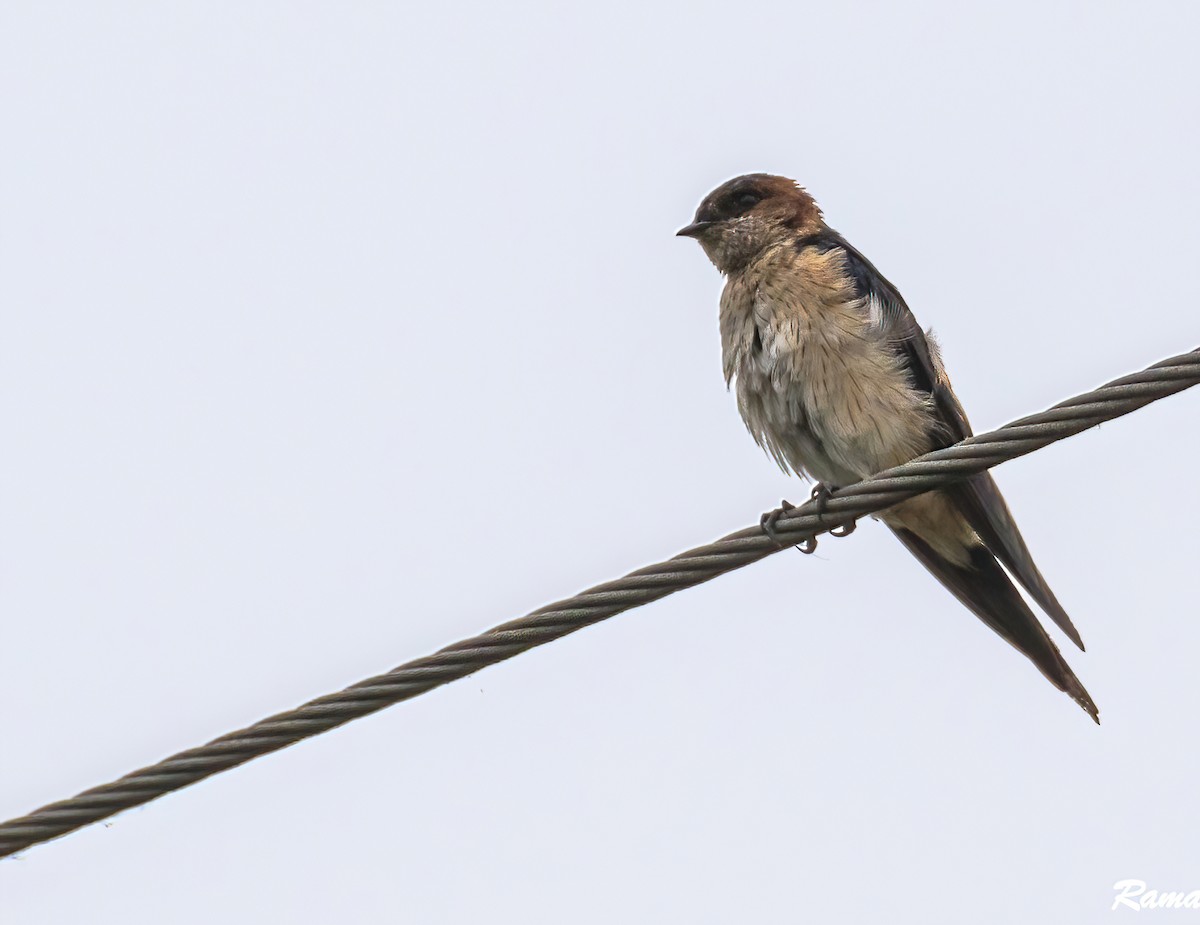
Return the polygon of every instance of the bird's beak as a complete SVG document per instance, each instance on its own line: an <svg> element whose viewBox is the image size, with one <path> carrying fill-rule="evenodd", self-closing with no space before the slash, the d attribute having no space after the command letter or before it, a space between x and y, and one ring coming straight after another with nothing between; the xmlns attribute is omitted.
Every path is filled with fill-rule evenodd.
<svg viewBox="0 0 1200 925"><path fill-rule="evenodd" d="M682 236L696 238L706 230L717 223L710 221L697 221L682 228L676 232L676 236Z"/></svg>

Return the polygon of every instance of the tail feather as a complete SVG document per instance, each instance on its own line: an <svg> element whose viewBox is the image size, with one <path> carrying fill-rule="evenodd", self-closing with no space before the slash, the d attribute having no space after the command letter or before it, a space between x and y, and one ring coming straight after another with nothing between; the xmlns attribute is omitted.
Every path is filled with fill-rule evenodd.
<svg viewBox="0 0 1200 925"><path fill-rule="evenodd" d="M982 541L1013 574L1025 589L1080 650L1084 650L1084 645L1079 633L1037 567L995 482L990 473L984 472L945 490Z"/></svg>
<svg viewBox="0 0 1200 925"><path fill-rule="evenodd" d="M937 552L917 534L903 527L891 526L893 532L925 567L968 608L997 633L1030 659L1051 683L1074 699L1098 724L1100 711L987 546L975 545L969 549L970 562L966 565L956 564Z"/></svg>

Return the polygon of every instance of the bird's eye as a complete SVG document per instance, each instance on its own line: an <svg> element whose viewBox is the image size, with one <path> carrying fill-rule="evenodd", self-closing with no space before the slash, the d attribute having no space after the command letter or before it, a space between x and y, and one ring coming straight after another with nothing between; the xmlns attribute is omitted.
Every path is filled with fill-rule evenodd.
<svg viewBox="0 0 1200 925"><path fill-rule="evenodd" d="M758 192L748 190L739 193L732 197L732 205L734 208L735 214L739 215L748 211L758 204L763 198Z"/></svg>

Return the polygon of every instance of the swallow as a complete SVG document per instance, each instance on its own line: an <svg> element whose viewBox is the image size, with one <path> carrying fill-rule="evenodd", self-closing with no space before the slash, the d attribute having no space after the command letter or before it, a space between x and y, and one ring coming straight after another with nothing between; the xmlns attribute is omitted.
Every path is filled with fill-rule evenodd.
<svg viewBox="0 0 1200 925"><path fill-rule="evenodd" d="M719 312L724 375L749 433L783 470L818 482L818 489L833 490L971 436L972 429L947 377L935 337L921 329L898 290L856 249L826 224L816 201L792 179L752 173L726 182L704 198L691 223L676 233L696 240L725 279ZM1033 662L1051 683L1073 699L1099 724L1099 710L1010 578L1008 572L1082 651L1080 634L1039 571L993 478L985 471L955 485L910 499L876 514L920 562L971 612Z"/></svg>

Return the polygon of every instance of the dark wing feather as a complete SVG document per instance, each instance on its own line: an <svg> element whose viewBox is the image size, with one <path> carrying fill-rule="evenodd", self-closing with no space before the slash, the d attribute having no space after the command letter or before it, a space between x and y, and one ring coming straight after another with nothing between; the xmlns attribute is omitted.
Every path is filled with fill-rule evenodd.
<svg viewBox="0 0 1200 925"><path fill-rule="evenodd" d="M942 447L973 435L970 424L950 385L941 363L897 289L859 252L837 235L837 244L845 253L846 265L860 296L865 299L905 365L915 387L931 395L943 433L933 436ZM1034 562L1019 530L990 473L984 471L942 491L955 500L961 512L986 546L1010 571L1051 618L1080 649L1084 648L1081 637Z"/></svg>

